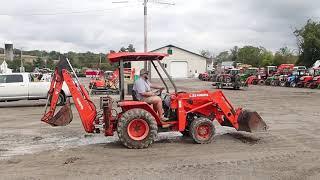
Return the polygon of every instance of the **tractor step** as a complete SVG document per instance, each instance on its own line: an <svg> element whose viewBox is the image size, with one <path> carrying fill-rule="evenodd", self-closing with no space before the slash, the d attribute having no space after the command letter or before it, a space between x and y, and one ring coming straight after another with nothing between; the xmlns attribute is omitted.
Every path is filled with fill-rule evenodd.
<svg viewBox="0 0 320 180"><path fill-rule="evenodd" d="M162 128L168 128L173 126L178 122L174 121L176 122L165 122L161 121L162 123Z"/></svg>

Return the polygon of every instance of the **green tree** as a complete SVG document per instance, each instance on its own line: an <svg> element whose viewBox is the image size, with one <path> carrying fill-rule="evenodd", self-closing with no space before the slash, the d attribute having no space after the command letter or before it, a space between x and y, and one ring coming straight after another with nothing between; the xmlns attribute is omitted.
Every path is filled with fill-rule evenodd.
<svg viewBox="0 0 320 180"><path fill-rule="evenodd" d="M273 64L277 66L281 64L295 64L297 62L298 58L288 47L283 47L281 48L276 52L273 60Z"/></svg>
<svg viewBox="0 0 320 180"><path fill-rule="evenodd" d="M48 59L46 63L46 67L53 70L55 67L54 61L52 59Z"/></svg>
<svg viewBox="0 0 320 180"><path fill-rule="evenodd" d="M222 51L224 52L220 52L216 57L217 62L220 63L226 61L231 61L231 57L228 51Z"/></svg>
<svg viewBox="0 0 320 180"><path fill-rule="evenodd" d="M39 57L37 57L37 59L33 61L34 66L40 68L44 68L45 64L45 62Z"/></svg>
<svg viewBox="0 0 320 180"><path fill-rule="evenodd" d="M313 21L309 19L304 27L295 30L294 33L297 38L299 50L300 54L298 59L297 64L302 65L308 66L308 67L313 65L315 61L320 59L320 23L318 22Z"/></svg>
<svg viewBox="0 0 320 180"><path fill-rule="evenodd" d="M25 71L28 72L32 72L34 69L33 64L30 62L26 62L24 63Z"/></svg>
<svg viewBox="0 0 320 180"><path fill-rule="evenodd" d="M262 48L261 51L260 58L261 62L261 66L264 66L262 67L273 65L273 59L274 57L272 52L267 50L268 49Z"/></svg>
<svg viewBox="0 0 320 180"><path fill-rule="evenodd" d="M249 46L245 46L241 48L240 48L238 52L238 62L246 64L249 64L256 67L260 67L262 65L261 58L261 48L257 47Z"/></svg>
<svg viewBox="0 0 320 180"><path fill-rule="evenodd" d="M21 65L21 61L20 58L18 58L14 57L13 61L6 61L8 65L8 68L12 69L14 72L18 72Z"/></svg>
<svg viewBox="0 0 320 180"><path fill-rule="evenodd" d="M239 50L238 46L234 46L231 50L230 48L230 56L232 61L237 62L238 62L238 56Z"/></svg>
<svg viewBox="0 0 320 180"><path fill-rule="evenodd" d="M123 47L120 48L119 52L136 52L134 47L133 44L129 44L127 48Z"/></svg>
<svg viewBox="0 0 320 180"><path fill-rule="evenodd" d="M200 50L200 55L201 55L207 58L213 58L214 55L213 54L210 50Z"/></svg>

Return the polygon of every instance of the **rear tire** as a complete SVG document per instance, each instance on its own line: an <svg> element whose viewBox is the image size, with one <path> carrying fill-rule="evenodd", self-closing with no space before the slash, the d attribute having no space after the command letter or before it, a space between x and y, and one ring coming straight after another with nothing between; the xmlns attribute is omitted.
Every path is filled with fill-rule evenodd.
<svg viewBox="0 0 320 180"><path fill-rule="evenodd" d="M265 83L265 81L263 80L259 80L258 83L258 85L264 85Z"/></svg>
<svg viewBox="0 0 320 180"><path fill-rule="evenodd" d="M290 85L290 87L294 87L293 88L297 87L297 83L293 82L291 82Z"/></svg>
<svg viewBox="0 0 320 180"><path fill-rule="evenodd" d="M213 122L210 120L206 118L201 117L192 121L192 122L189 129L190 135L194 141L195 143L202 144L206 144L211 143L214 137L215 132L215 128Z"/></svg>
<svg viewBox="0 0 320 180"><path fill-rule="evenodd" d="M132 109L125 112L122 115L118 122L117 127L117 132L120 140L122 144L128 148L133 149L137 149L146 148L153 143L157 136L158 127L155 118L147 111L143 109L141 109L135 108L137 109Z"/></svg>

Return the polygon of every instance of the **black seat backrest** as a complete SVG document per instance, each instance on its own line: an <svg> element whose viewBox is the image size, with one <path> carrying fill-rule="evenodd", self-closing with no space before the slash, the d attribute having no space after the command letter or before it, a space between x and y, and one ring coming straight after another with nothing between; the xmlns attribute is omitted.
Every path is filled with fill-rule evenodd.
<svg viewBox="0 0 320 180"><path fill-rule="evenodd" d="M132 90L132 95L133 101L139 101L137 98L136 94L137 96L137 94L135 90Z"/></svg>

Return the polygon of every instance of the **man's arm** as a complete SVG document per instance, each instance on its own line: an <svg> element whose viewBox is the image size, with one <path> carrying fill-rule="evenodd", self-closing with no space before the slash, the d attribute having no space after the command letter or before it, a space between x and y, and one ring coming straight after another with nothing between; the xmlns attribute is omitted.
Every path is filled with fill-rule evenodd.
<svg viewBox="0 0 320 180"><path fill-rule="evenodd" d="M150 87L154 89L164 89L164 87L157 85L150 84Z"/></svg>
<svg viewBox="0 0 320 180"><path fill-rule="evenodd" d="M145 86L141 81L136 81L135 86L134 84L136 92L140 94L141 96L146 97L154 96L155 94L151 91L146 91Z"/></svg>
<svg viewBox="0 0 320 180"><path fill-rule="evenodd" d="M151 92L147 92L139 93L144 97L156 96L155 95L155 93L154 93L150 91Z"/></svg>

